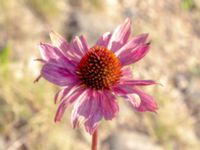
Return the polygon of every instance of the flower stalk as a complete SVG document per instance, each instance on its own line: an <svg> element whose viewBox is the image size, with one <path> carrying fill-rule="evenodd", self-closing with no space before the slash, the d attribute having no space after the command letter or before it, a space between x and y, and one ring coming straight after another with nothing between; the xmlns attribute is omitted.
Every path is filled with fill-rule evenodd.
<svg viewBox="0 0 200 150"><path fill-rule="evenodd" d="M98 129L96 129L93 134L92 137L92 145L91 150L97 150L98 140Z"/></svg>

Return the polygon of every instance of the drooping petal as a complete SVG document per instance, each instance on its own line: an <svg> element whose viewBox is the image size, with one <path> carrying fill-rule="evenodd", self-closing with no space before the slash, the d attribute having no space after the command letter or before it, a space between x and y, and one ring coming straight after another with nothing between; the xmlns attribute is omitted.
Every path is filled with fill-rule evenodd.
<svg viewBox="0 0 200 150"><path fill-rule="evenodd" d="M96 43L96 45L104 47L107 47L112 34L109 32L104 33L101 37L100 37Z"/></svg>
<svg viewBox="0 0 200 150"><path fill-rule="evenodd" d="M92 135L96 129L100 120L102 119L103 115L101 101L101 94L97 91L95 92L94 93L94 98L96 98L92 100L91 108L90 111L90 115L89 117L84 124L87 132L88 132Z"/></svg>
<svg viewBox="0 0 200 150"><path fill-rule="evenodd" d="M135 107L137 111L141 112L148 111L156 112L156 111L158 108L157 104L152 96L149 95L141 90L140 90L136 88L134 88L135 92L140 98L140 105L137 107Z"/></svg>
<svg viewBox="0 0 200 150"><path fill-rule="evenodd" d="M114 52L115 52L121 48L128 40L129 36L131 32L131 21L128 17L124 22L115 29L109 41L108 47L107 48Z"/></svg>
<svg viewBox="0 0 200 150"><path fill-rule="evenodd" d="M143 111L141 112L146 111L151 111L155 112L158 108L157 104L154 99L153 97L142 91L138 89L136 89L136 93L140 96L141 102L140 106L136 109L139 111Z"/></svg>
<svg viewBox="0 0 200 150"><path fill-rule="evenodd" d="M57 85L61 86L65 86L74 84L78 82L78 79L66 69L64 68L59 67L48 63L46 63L42 68L41 73L44 78L49 81Z"/></svg>
<svg viewBox="0 0 200 150"><path fill-rule="evenodd" d="M77 36L73 39L73 43L72 41L74 49L76 52L77 53L81 56L84 56L87 51L88 51L88 47L89 47L86 40L85 40L84 36L78 37Z"/></svg>
<svg viewBox="0 0 200 150"><path fill-rule="evenodd" d="M72 112L71 121L72 122L74 127L79 127L80 123L85 123L86 130L90 133L94 131L93 130L97 125L100 120L101 120L102 116L100 103L100 98L99 100L98 95L95 94L95 91L89 89L88 91L88 95L84 98L79 101L78 100L76 104L75 102L74 108Z"/></svg>
<svg viewBox="0 0 200 150"><path fill-rule="evenodd" d="M154 113L157 109L157 105L155 101L152 96L149 95L145 93L137 88L135 87L138 86L145 86L149 85L156 84L156 82L152 80L122 80L118 85L113 87L112 89L114 93L118 96L121 96L125 98L136 110L141 111L154 111ZM140 98L140 104L135 98L135 94L139 96Z"/></svg>
<svg viewBox="0 0 200 150"><path fill-rule="evenodd" d="M119 110L119 107L116 101L116 99L114 95L107 91L103 91L101 97L101 101L103 113L104 118L107 120L112 120L117 114Z"/></svg>
<svg viewBox="0 0 200 150"><path fill-rule="evenodd" d="M125 66L136 62L141 59L146 55L149 50L149 44L144 44L146 45L141 45L136 48L135 49L135 50L129 53L124 53L124 54L119 56L118 59L119 57L122 66ZM128 58L130 59L127 59Z"/></svg>
<svg viewBox="0 0 200 150"><path fill-rule="evenodd" d="M70 94L67 94L63 99L61 103L60 103L55 116L55 120L54 118L55 122L56 122L60 121L64 113L65 109L67 109L68 106L72 105L73 102L78 101L83 98L87 96L85 96L86 92L86 89L79 86L74 86L70 91L69 90Z"/></svg>
<svg viewBox="0 0 200 150"><path fill-rule="evenodd" d="M60 97L62 97L64 93L65 89L63 89L59 91L55 94L54 99L54 103L56 104L60 99Z"/></svg>
<svg viewBox="0 0 200 150"><path fill-rule="evenodd" d="M125 54L130 53L137 48L137 47L145 44L148 36L148 34L143 34L139 35L133 38L122 47L117 51L115 53L116 56L119 57L123 57L123 55L127 55Z"/></svg>
<svg viewBox="0 0 200 150"><path fill-rule="evenodd" d="M140 106L141 102L140 98L138 101L137 96L139 95L135 94L128 94L122 97L127 101L127 103L128 101L130 105L135 109L136 109Z"/></svg>
<svg viewBox="0 0 200 150"><path fill-rule="evenodd" d="M70 95L73 91L74 90L76 89L73 87L77 87L73 85L68 85L70 86L65 87L61 90L57 92L54 98L54 100L55 104L59 102L62 102L64 98L68 96L69 93Z"/></svg>
<svg viewBox="0 0 200 150"><path fill-rule="evenodd" d="M80 127L79 126L79 124L89 118L90 114L90 110L92 106L91 107L92 102L92 98L93 98L92 94L92 90L88 89L87 91L86 89L86 93L84 97L78 101L76 101L76 103L74 105L71 116L71 123L72 123L74 128Z"/></svg>
<svg viewBox="0 0 200 150"><path fill-rule="evenodd" d="M103 116L102 111L100 107L98 107L95 113L96 114L94 114L86 121L84 125L85 125L86 131L90 133L92 135L97 128L98 126L99 121L101 120Z"/></svg>

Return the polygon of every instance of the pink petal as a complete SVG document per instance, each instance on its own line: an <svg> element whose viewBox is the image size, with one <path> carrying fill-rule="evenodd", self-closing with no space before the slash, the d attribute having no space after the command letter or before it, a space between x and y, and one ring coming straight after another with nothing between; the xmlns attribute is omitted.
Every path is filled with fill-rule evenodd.
<svg viewBox="0 0 200 150"><path fill-rule="evenodd" d="M100 107L98 107L95 113L95 114L92 115L85 123L85 127L87 132L88 132L92 135L97 128L98 126L99 121L101 120L103 116L102 111Z"/></svg>
<svg viewBox="0 0 200 150"><path fill-rule="evenodd" d="M103 116L101 104L101 99L99 98L101 98L100 94L96 91L94 94L94 100L93 98L90 111L90 115L89 117L86 121L85 123L85 127L87 131L88 132L92 135L96 129L100 120L101 120Z"/></svg>
<svg viewBox="0 0 200 150"><path fill-rule="evenodd" d="M156 84L156 82L152 80L125 80L120 83L121 84L125 86L127 85L130 86L146 86L154 84Z"/></svg>
<svg viewBox="0 0 200 150"><path fill-rule="evenodd" d="M129 102L130 105L135 109L136 109L140 106L141 102L141 100L139 100L139 101L135 99L136 94L128 94L124 96L123 96L126 101Z"/></svg>
<svg viewBox="0 0 200 150"><path fill-rule="evenodd" d="M121 77L118 85L123 86L144 86L148 85L157 84L155 81L151 80L133 80L132 71L131 67L124 67L120 70L122 70L122 77Z"/></svg>
<svg viewBox="0 0 200 150"><path fill-rule="evenodd" d="M86 41L84 36L78 37L76 36L73 41L73 45L74 49L78 55L79 53L80 56L84 56L86 52L87 52L89 48L87 47L89 47L87 43L87 41Z"/></svg>
<svg viewBox="0 0 200 150"><path fill-rule="evenodd" d="M41 73L44 78L49 81L57 85L61 86L65 86L74 84L78 82L78 78L77 80L76 76L72 75L67 69L63 68L61 68L57 66L47 63L42 67Z"/></svg>
<svg viewBox="0 0 200 150"><path fill-rule="evenodd" d="M96 44L96 45L104 47L107 47L112 34L109 32L107 32L103 34L98 40Z"/></svg>
<svg viewBox="0 0 200 150"><path fill-rule="evenodd" d="M124 22L125 23L123 23L116 28L113 33L108 44L108 47L107 48L114 52L115 52L121 48L128 40L129 36L131 32L131 21L128 17Z"/></svg>
<svg viewBox="0 0 200 150"><path fill-rule="evenodd" d="M140 106L136 109L139 111L151 111L155 112L158 108L157 104L152 96L149 95L138 89L135 89L136 93L140 96L141 102Z"/></svg>
<svg viewBox="0 0 200 150"><path fill-rule="evenodd" d="M155 112L158 108L156 103L153 97L136 88L137 87L133 87L125 85L121 85L119 86L118 84L118 87L113 87L113 91L116 95L124 97L131 105L132 106L138 111L142 111L140 112L147 111L151 111ZM139 103L135 100L134 95L137 94L140 98L140 103L138 104Z"/></svg>
<svg viewBox="0 0 200 150"><path fill-rule="evenodd" d="M115 53L117 57L124 57L122 56L127 54L127 53L129 54L136 48L141 45L144 45L146 42L148 35L149 34L142 34L140 35L139 35L135 37L128 42L122 47L117 51Z"/></svg>
<svg viewBox="0 0 200 150"><path fill-rule="evenodd" d="M88 50L89 48L89 46L85 37L85 36L82 35L78 38L80 38L85 54Z"/></svg>
<svg viewBox="0 0 200 150"><path fill-rule="evenodd" d="M122 65L123 66L128 65L134 63L139 60L143 58L147 53L149 50L149 44L144 44L146 45L141 45L137 47L134 51L129 53L124 53L122 56L121 54L119 58ZM130 59L127 59L128 58Z"/></svg>
<svg viewBox="0 0 200 150"><path fill-rule="evenodd" d="M128 81L124 80L126 81L122 81L117 85L112 87L113 92L117 95L119 96L123 96L128 94L132 94L135 93L135 86L145 86L154 84L156 83L152 80L130 80Z"/></svg>
<svg viewBox="0 0 200 150"><path fill-rule="evenodd" d="M62 102L65 97L68 96L69 93L70 95L73 90L71 89L75 86L73 85L69 85L71 86L66 87L63 89L57 92L54 98L55 105L57 102Z"/></svg>
<svg viewBox="0 0 200 150"><path fill-rule="evenodd" d="M73 102L78 101L84 97L85 97L86 92L84 91L87 91L83 88L76 86L74 86L70 91L69 90L70 94L67 94L60 104L57 110L55 117L55 122L56 122L60 121L64 113L65 109L67 109L68 106L72 105Z"/></svg>
<svg viewBox="0 0 200 150"><path fill-rule="evenodd" d="M84 98L79 101L78 100L74 106L74 107L71 118L71 122L72 122L74 127L78 127L82 121L83 123L84 121L86 129L90 134L93 133L93 132L97 125L100 120L101 120L102 116L100 102L100 98L99 100L98 95L95 94L95 91L89 90L88 91L88 95Z"/></svg>
<svg viewBox="0 0 200 150"><path fill-rule="evenodd" d="M50 37L52 42L54 46L59 48L62 51L65 56L71 60L72 60L77 63L78 61L76 60L80 60L81 55L80 57L76 52L75 54L75 52L72 45L67 42L64 38L57 33L52 31L50 33Z"/></svg>
<svg viewBox="0 0 200 150"><path fill-rule="evenodd" d="M106 120L110 120L114 118L117 114L119 110L119 107L116 101L116 100L115 96L110 93L111 92L103 91L101 97L101 101L103 113L103 115Z"/></svg>
<svg viewBox="0 0 200 150"><path fill-rule="evenodd" d="M128 79L132 79L133 78L132 71L131 67L124 67L120 70L122 70L122 78L121 76L120 81L123 81Z"/></svg>
<svg viewBox="0 0 200 150"><path fill-rule="evenodd" d="M70 44L61 36L57 33L53 31L50 32L50 37L53 44L55 46L61 49L62 51L63 49L63 53L64 52L70 49Z"/></svg>
<svg viewBox="0 0 200 150"><path fill-rule="evenodd" d="M43 43L40 43L39 48L41 55L43 60L47 61L51 59L55 59L62 58L64 57L63 53L56 47L52 45Z"/></svg>
<svg viewBox="0 0 200 150"><path fill-rule="evenodd" d="M90 111L90 117L95 117L96 113L100 108L100 111L102 107L101 106L101 102L100 95L98 91L93 90L93 92L91 96L90 94L91 98L91 102L92 101L90 105L91 106Z"/></svg>
<svg viewBox="0 0 200 150"><path fill-rule="evenodd" d="M41 43L39 46L39 50L40 48L42 58L49 63L54 64L56 66L62 67L72 71L73 70L75 69L75 64L66 57L64 55L58 48L49 44L47 44Z"/></svg>
<svg viewBox="0 0 200 150"><path fill-rule="evenodd" d="M113 92L118 96L123 96L129 94L131 94L135 92L131 86L125 86L122 84L121 86L119 83L119 85L112 87Z"/></svg>
<svg viewBox="0 0 200 150"><path fill-rule="evenodd" d="M55 104L59 101L59 97L63 97L62 96L64 92L66 90L64 89L63 89L59 91L55 94L54 98L54 102ZM61 96L60 96L60 95L61 95Z"/></svg>
<svg viewBox="0 0 200 150"><path fill-rule="evenodd" d="M92 94L92 90L88 89L90 90L87 90L85 96L83 97L78 101L76 101L75 105L74 103L74 107L72 111L71 118L71 123L72 123L74 128L79 127L80 123L83 122L88 119L91 114L90 115L90 110L92 106L92 104L91 106L93 98Z"/></svg>
<svg viewBox="0 0 200 150"><path fill-rule="evenodd" d="M137 93L140 98L140 102L141 100L139 107L136 107L136 110L141 112L148 111L156 112L156 111L158 108L157 104L152 96L151 96L140 90L136 88L134 88L136 95Z"/></svg>

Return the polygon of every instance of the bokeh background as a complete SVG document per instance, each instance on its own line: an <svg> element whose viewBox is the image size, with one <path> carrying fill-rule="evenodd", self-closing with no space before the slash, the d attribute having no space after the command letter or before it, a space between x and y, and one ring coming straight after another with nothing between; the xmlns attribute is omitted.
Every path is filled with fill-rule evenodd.
<svg viewBox="0 0 200 150"><path fill-rule="evenodd" d="M0 150L90 150L91 137L85 131L83 127L73 131L70 121L70 116L71 108L67 110L61 123L55 124L53 120L57 107L53 101L54 95L59 88L42 79L36 84L32 83L39 74L41 65L37 62L32 60L40 56L37 46L40 41L46 42L50 42L48 31L53 30L63 35L66 39L70 40L76 35L84 34L87 38L91 47L100 35L107 31L112 30L127 17L130 17L133 22L133 36L142 33L149 33L152 45L150 53L142 60L133 66L133 73L136 79L153 79L163 84L163 86L155 86L145 87L144 90L152 94L156 99L159 105L159 109L157 114L151 113L140 113L136 112L120 99L120 114L112 121L102 121L100 125L100 150L200 150L200 33L200 0L86 0L0 0Z"/></svg>

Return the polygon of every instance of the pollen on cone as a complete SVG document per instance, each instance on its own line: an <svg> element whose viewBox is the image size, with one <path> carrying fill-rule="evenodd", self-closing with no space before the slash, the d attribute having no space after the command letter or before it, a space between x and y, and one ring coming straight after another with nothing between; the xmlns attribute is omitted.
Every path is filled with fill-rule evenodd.
<svg viewBox="0 0 200 150"><path fill-rule="evenodd" d="M119 60L115 55L115 54L110 51L106 48L98 46L94 46L96 47L91 48L88 52L82 59L79 64L78 68L76 72L82 82L82 84L86 85L88 87L93 88L97 90L108 89L112 86L118 82L121 76L121 65Z"/></svg>

